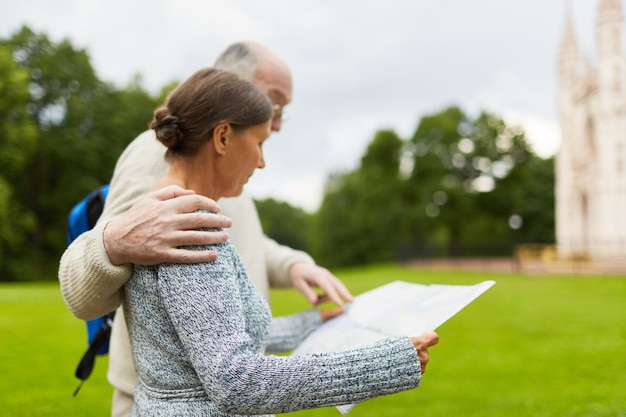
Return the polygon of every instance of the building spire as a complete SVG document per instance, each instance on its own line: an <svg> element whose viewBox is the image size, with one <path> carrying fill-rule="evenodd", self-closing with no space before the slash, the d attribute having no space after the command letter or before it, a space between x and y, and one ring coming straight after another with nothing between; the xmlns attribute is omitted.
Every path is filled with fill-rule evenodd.
<svg viewBox="0 0 626 417"><path fill-rule="evenodd" d="M622 12L621 0L601 0L598 9L597 27L599 55L600 57L613 56L618 56L622 54L623 13Z"/></svg>
<svg viewBox="0 0 626 417"><path fill-rule="evenodd" d="M565 15L564 30L560 48L560 74L562 82L570 82L579 77L578 76L580 63L578 45L574 31L570 2L567 2Z"/></svg>
<svg viewBox="0 0 626 417"><path fill-rule="evenodd" d="M566 8L564 31L561 43L561 54L567 50L572 50L577 51L577 41L574 33L572 16L570 2L568 2Z"/></svg>

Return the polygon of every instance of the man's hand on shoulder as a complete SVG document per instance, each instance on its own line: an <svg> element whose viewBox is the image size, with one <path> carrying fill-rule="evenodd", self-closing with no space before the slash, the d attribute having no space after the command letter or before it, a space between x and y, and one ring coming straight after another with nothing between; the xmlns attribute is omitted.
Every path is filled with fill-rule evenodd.
<svg viewBox="0 0 626 417"><path fill-rule="evenodd" d="M105 248L111 262L115 265L130 263L145 265L150 265L165 262L184 263L207 262L217 259L217 254L212 251L195 251L178 248L182 246L218 244L226 241L228 237L227 231L205 232L197 231L198 228L230 228L232 223L230 218L218 214L200 213L194 212L201 209L219 213L220 207L216 202L208 198L176 186L168 186L148 194L126 212L110 220L105 227L103 237Z"/></svg>

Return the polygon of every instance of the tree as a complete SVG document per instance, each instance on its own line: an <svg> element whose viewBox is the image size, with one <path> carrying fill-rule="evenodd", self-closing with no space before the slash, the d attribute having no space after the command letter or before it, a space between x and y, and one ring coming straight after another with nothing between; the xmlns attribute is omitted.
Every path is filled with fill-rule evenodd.
<svg viewBox="0 0 626 417"><path fill-rule="evenodd" d="M553 160L542 160L531 151L521 128L507 126L501 118L486 112L473 119L457 107L450 107L439 112L422 117L412 137L405 142L392 131L378 131L365 152L358 168L350 172L333 174L327 181L323 203L315 218L315 254L328 265L335 266L392 260L400 256L461 256L510 255L515 244L525 242L549 242L554 240L554 191Z"/></svg>
<svg viewBox="0 0 626 417"><path fill-rule="evenodd" d="M395 258L398 243L406 239L408 235L405 220L410 206L403 197L402 182L400 176L403 142L393 130L382 130L377 132L362 158L359 166L355 171L343 174L335 174L327 184L324 200L316 217L314 253L326 265L331 266L390 261Z"/></svg>
<svg viewBox="0 0 626 417"><path fill-rule="evenodd" d="M64 217L69 207L62 208L60 202L66 198L68 190L72 189L71 182L82 181L84 168L95 164L98 158L92 143L79 144L77 137L82 133L87 133L91 126L89 119L76 115L88 111L89 102L98 99L102 94L104 88L95 75L85 51L75 50L67 40L55 45L44 35L38 35L24 27L6 43L12 48L14 58L19 66L28 70L30 75L29 85L30 97L26 109L37 127L37 139L33 154L27 163L28 176L23 176L16 184L17 196L35 216L35 227L30 237L30 264L44 267L45 260L59 254L63 244Z"/></svg>
<svg viewBox="0 0 626 417"><path fill-rule="evenodd" d="M501 118L483 111L474 121L456 107L451 107L439 113L422 118L411 141L415 147L415 169L411 178L417 193L424 194L424 186L433 197L426 209L427 216L421 218L431 223L430 233L448 248L445 253L452 256L457 255L510 254L513 243L530 240L547 239L545 233L541 237L525 231L532 229L536 232L551 223L533 226L541 218L528 216L527 203L533 199L527 191L534 178L533 171L539 166L546 168L551 163L541 164L541 159L532 152L527 143L522 129L507 126ZM553 205L553 194L543 192L538 204L549 210ZM554 183L553 179L545 175L545 186L552 189ZM425 173L421 166L431 167Z"/></svg>
<svg viewBox="0 0 626 417"><path fill-rule="evenodd" d="M157 103L139 87L139 80L122 91L98 78L85 50L75 48L67 39L55 44L44 34L37 34L24 26L9 39L0 43L10 47L15 64L29 73L28 88L30 94L28 102L22 105L36 127L36 132L33 150L24 164L27 174L15 180L13 198L23 203L25 213L33 213L34 224L28 240L29 254L27 263L44 275L52 275L56 270L56 264L65 246L66 215L73 204L94 188L109 181L116 159L128 142L147 127Z"/></svg>
<svg viewBox="0 0 626 417"><path fill-rule="evenodd" d="M0 276L9 278L17 276L21 273L20 262L14 261L22 255L28 234L34 229L34 217L16 197L15 188L16 181L27 174L24 169L34 149L36 134L35 126L26 111L26 105L29 98L28 71L19 68L15 65L10 48L0 45L0 147L2 151L0 155Z"/></svg>
<svg viewBox="0 0 626 417"><path fill-rule="evenodd" d="M271 198L260 200L255 200L255 204L262 224L264 233L269 237L275 240L279 243L295 249L307 250L307 232L309 229L310 215L303 210L292 206L285 202L280 202Z"/></svg>

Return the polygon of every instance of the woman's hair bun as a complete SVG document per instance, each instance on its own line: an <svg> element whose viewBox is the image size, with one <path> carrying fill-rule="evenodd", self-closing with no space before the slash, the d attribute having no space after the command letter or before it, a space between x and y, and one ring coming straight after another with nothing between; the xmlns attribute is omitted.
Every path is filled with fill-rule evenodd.
<svg viewBox="0 0 626 417"><path fill-rule="evenodd" d="M171 114L168 108L163 106L155 110L153 119L149 127L155 131L157 139L169 149L175 149L183 137L183 132L182 132L178 117Z"/></svg>

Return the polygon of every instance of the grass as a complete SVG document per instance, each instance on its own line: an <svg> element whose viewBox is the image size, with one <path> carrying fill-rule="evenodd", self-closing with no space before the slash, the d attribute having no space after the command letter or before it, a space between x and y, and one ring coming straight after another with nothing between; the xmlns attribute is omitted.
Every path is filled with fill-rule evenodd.
<svg viewBox="0 0 626 417"><path fill-rule="evenodd" d="M71 396L79 381L74 376L74 371L87 346L84 324L73 316L65 306L56 283L38 283L16 284L0 284L0 416L105 416L109 413L112 391L105 379L107 357L98 358L94 373L76 397Z"/></svg>
<svg viewBox="0 0 626 417"><path fill-rule="evenodd" d="M392 280L403 280L422 283L472 284L488 279L496 280L496 285L438 329L441 343L431 349L431 362L421 387L412 391L372 400L359 405L350 413L350 417L379 416L525 416L542 417L587 416L626 417L626 277L528 276L514 274L415 270L387 265L336 272L355 295ZM72 317L63 303L56 284L0 284L0 414L10 416L108 416L111 390L106 381L106 357L99 357L94 372L77 397L71 397L78 380L72 375L85 346L83 323ZM277 315L295 312L307 307L307 303L291 289L272 292L272 306ZM334 408L290 413L292 417L319 416L341 416Z"/></svg>

